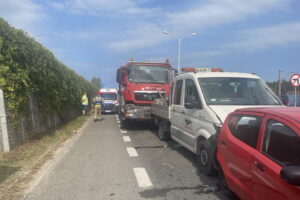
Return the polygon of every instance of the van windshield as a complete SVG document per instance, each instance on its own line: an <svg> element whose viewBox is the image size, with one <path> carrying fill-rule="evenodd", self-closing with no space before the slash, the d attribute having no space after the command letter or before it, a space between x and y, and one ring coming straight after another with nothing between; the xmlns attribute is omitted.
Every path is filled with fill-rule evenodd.
<svg viewBox="0 0 300 200"><path fill-rule="evenodd" d="M219 77L218 77L211 77L207 78L198 78L199 83L204 95L207 104L210 105L281 105L280 101L279 101L264 82L260 79L246 78Z"/></svg>
<svg viewBox="0 0 300 200"><path fill-rule="evenodd" d="M101 93L100 97L101 96L103 98L105 99L103 100L117 100L117 95L114 93Z"/></svg>
<svg viewBox="0 0 300 200"><path fill-rule="evenodd" d="M136 83L160 83L165 84L169 82L169 68L167 67L153 66L133 65L128 67L128 78L129 82Z"/></svg>

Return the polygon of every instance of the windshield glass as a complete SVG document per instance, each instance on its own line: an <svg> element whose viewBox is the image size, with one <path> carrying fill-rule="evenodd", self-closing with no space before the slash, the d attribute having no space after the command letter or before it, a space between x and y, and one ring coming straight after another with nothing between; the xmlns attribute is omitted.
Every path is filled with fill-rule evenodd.
<svg viewBox="0 0 300 200"><path fill-rule="evenodd" d="M117 95L114 93L101 93L100 97L101 96L103 98L105 99L103 100L117 100Z"/></svg>
<svg viewBox="0 0 300 200"><path fill-rule="evenodd" d="M128 77L129 82L136 83L160 83L164 84L169 82L169 72L168 67L150 66L141 66L143 65L138 66L134 65L135 66L129 66L128 73L129 74Z"/></svg>
<svg viewBox="0 0 300 200"><path fill-rule="evenodd" d="M208 78L198 78L199 83L204 95L207 104L210 105L279 105L281 104L276 98L265 83L261 79L245 78L215 77Z"/></svg>

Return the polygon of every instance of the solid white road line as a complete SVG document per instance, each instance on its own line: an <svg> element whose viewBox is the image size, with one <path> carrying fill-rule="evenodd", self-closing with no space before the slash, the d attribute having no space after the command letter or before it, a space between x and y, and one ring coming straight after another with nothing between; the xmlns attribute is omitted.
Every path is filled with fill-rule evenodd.
<svg viewBox="0 0 300 200"><path fill-rule="evenodd" d="M144 188L151 187L152 185L152 183L145 169L146 168L133 168L138 184L139 187Z"/></svg>
<svg viewBox="0 0 300 200"><path fill-rule="evenodd" d="M131 140L129 136L123 136L124 143L125 142L131 142Z"/></svg>
<svg viewBox="0 0 300 200"><path fill-rule="evenodd" d="M126 148L129 155L129 157L137 157L138 155L138 154L135 148L131 147L128 147Z"/></svg>

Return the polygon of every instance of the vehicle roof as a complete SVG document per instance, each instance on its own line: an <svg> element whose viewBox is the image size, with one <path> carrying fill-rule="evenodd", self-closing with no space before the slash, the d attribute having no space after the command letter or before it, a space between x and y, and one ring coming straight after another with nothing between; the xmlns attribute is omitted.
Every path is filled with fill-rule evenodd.
<svg viewBox="0 0 300 200"><path fill-rule="evenodd" d="M200 72L196 73L190 72L192 73L187 73L179 75L181 77L189 74L190 76L191 74L197 78L212 77L226 77L247 78L251 78L260 79L259 77L253 74L247 73L230 72Z"/></svg>
<svg viewBox="0 0 300 200"><path fill-rule="evenodd" d="M116 93L117 91L117 89L111 88L101 88L100 91L102 93L106 92L109 93Z"/></svg>
<svg viewBox="0 0 300 200"><path fill-rule="evenodd" d="M246 112L253 112L265 114L270 114L275 115L282 118L289 119L296 122L300 127L300 107L257 107L253 108L249 108L239 109L235 111Z"/></svg>
<svg viewBox="0 0 300 200"><path fill-rule="evenodd" d="M162 62L128 62L124 67L130 66L133 65L143 65L158 66L165 66L170 67L171 65L170 63Z"/></svg>

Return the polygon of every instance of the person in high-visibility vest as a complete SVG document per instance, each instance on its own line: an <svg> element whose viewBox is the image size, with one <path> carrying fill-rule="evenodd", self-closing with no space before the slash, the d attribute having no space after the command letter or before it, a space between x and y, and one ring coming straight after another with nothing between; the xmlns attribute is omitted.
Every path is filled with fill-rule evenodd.
<svg viewBox="0 0 300 200"><path fill-rule="evenodd" d="M89 103L87 95L87 92L84 92L84 93L81 100L82 108L82 115L86 115L86 114L88 107Z"/></svg>
<svg viewBox="0 0 300 200"><path fill-rule="evenodd" d="M93 101L94 107L94 121L97 121L95 120L100 119L100 121L102 117L101 114L101 108L103 103L103 99L100 95L100 92L97 92L97 96L95 97Z"/></svg>

